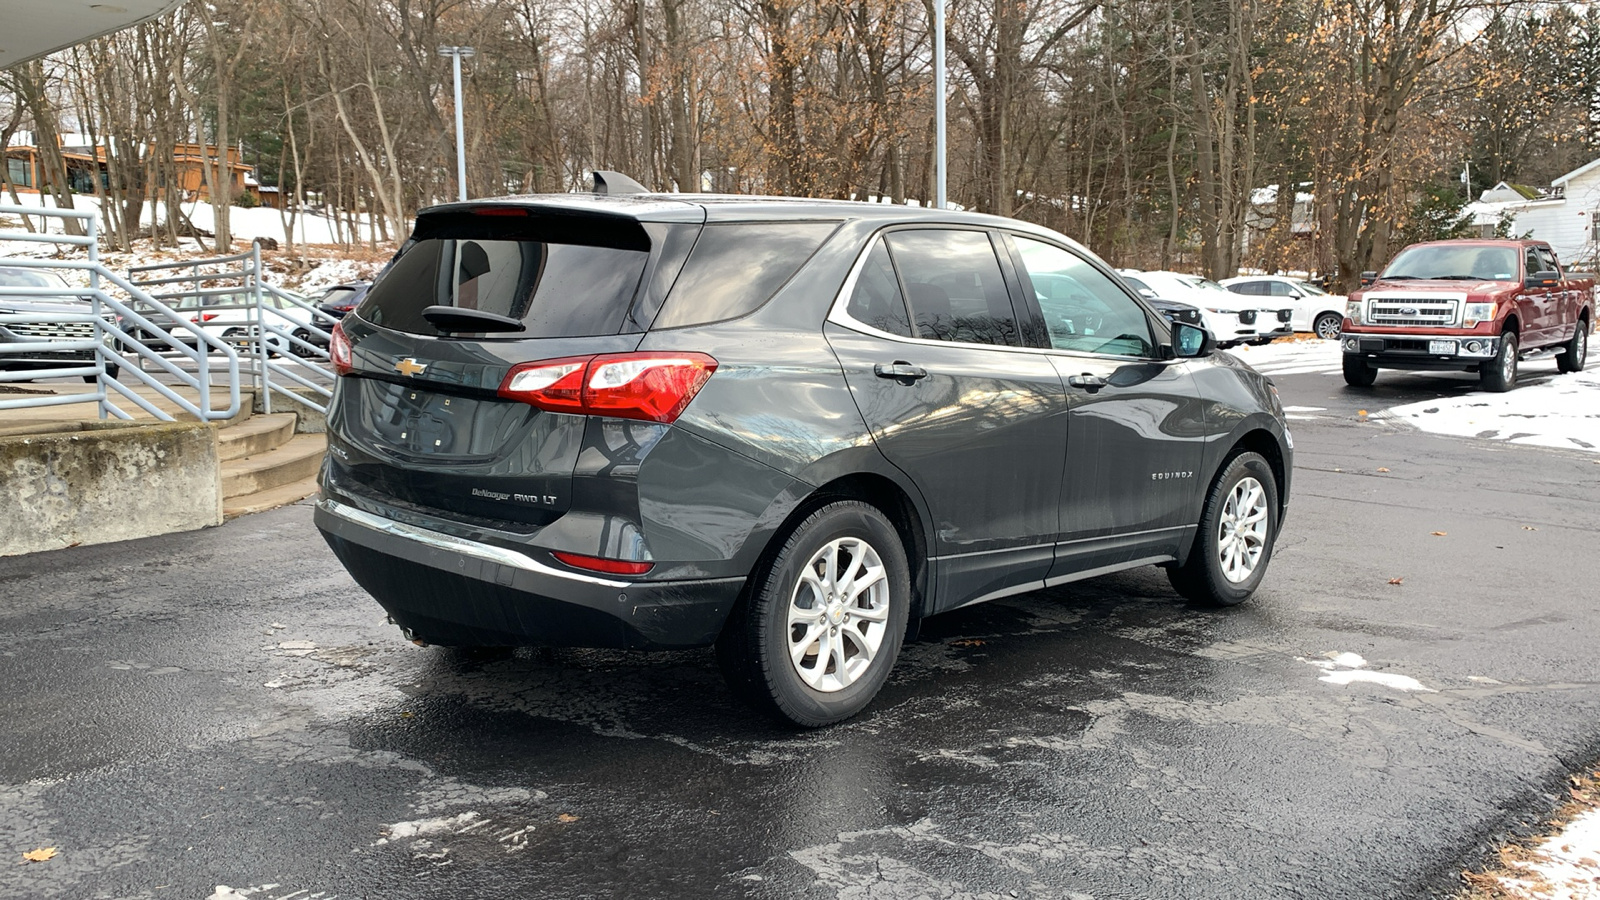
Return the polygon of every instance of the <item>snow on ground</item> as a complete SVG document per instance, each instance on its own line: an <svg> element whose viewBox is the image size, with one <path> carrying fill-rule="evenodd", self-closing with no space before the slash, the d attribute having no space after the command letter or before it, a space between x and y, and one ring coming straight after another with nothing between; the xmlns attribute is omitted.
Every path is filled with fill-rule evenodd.
<svg viewBox="0 0 1600 900"><path fill-rule="evenodd" d="M1524 365L1521 386L1502 394L1475 391L1407 404L1374 413L1373 418L1399 419L1425 432L1550 447L1600 452L1600 366L1572 374L1555 374L1553 357ZM1264 375L1321 374L1342 379L1340 353L1337 341L1280 341L1261 347L1242 347L1231 351ZM1380 380L1415 376L1433 377L1435 373L1410 373L1388 370L1380 371Z"/></svg>
<svg viewBox="0 0 1600 900"><path fill-rule="evenodd" d="M286 242L284 222L279 210L265 207L250 208L231 207L229 222L235 238L245 244L257 238L277 240L281 245ZM334 231L334 223L329 217L306 209L296 216L294 235L297 244L334 244L339 242ZM195 227L208 232L214 232L215 220L213 209L209 202L196 202L183 204L183 210ZM19 193L20 206L55 208L54 198L37 194ZM78 195L73 197L74 209L99 211L99 201L92 196ZM164 209L162 204L146 203L141 225L149 226ZM362 242L371 237L371 224L367 215L358 216ZM0 205L13 205L7 194L0 198ZM58 220L52 222L51 231L59 231Z"/></svg>
<svg viewBox="0 0 1600 900"><path fill-rule="evenodd" d="M348 249L336 246L331 221L309 210L298 215L295 226L296 246L293 258L281 252L263 251L266 282L312 296L335 284L373 279L389 256L387 247L374 251L364 245ZM148 249L148 241L135 242L135 252L101 251L102 264L119 274L138 266L192 261L219 256L210 244L186 237L179 248ZM286 247L283 223L277 210L265 208L246 209L234 206L229 217L236 241L234 253L245 251L253 239L271 239ZM57 253L57 244L0 240L0 257L49 257ZM185 211L197 228L210 232L214 225L213 211L208 203L185 205ZM73 285L87 285L88 273L62 268L56 272ZM73 199L77 210L99 210L94 197L78 196ZM22 230L18 216L6 215L0 232ZM33 219L36 229L42 220L52 233L62 233L61 219ZM37 195L21 194L22 206L39 207L42 199ZM146 205L146 225L154 212L155 205ZM10 205L10 195L0 198L0 205ZM53 207L53 201L45 197L42 204ZM67 256L81 256L81 250Z"/></svg>
<svg viewBox="0 0 1600 900"><path fill-rule="evenodd" d="M1600 371L1590 369L1574 374L1558 374L1544 383L1522 385L1509 392L1500 394L1481 392L1403 405L1387 410L1383 415L1403 420L1427 432L1550 447L1600 452Z"/></svg>
<svg viewBox="0 0 1600 900"><path fill-rule="evenodd" d="M1592 809L1575 818L1559 833L1547 839L1532 851L1531 859L1518 863L1512 870L1513 874L1498 876L1501 886L1509 896L1531 900L1600 900L1600 809Z"/></svg>
<svg viewBox="0 0 1600 900"><path fill-rule="evenodd" d="M1337 341L1313 339L1283 340L1260 346L1245 345L1225 351L1236 356L1263 374L1333 374L1342 376L1341 352Z"/></svg>

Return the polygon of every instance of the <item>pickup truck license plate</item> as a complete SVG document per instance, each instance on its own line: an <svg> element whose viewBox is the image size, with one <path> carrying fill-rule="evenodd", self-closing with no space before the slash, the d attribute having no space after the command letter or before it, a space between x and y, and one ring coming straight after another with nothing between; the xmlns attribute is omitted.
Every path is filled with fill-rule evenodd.
<svg viewBox="0 0 1600 900"><path fill-rule="evenodd" d="M1429 353L1441 355L1454 355L1457 350L1457 342L1449 340L1429 340Z"/></svg>

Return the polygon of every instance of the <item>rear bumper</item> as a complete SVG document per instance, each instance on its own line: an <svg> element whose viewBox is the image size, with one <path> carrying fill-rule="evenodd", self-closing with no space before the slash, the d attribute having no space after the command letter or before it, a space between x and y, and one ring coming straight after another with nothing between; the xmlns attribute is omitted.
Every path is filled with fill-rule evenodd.
<svg viewBox="0 0 1600 900"><path fill-rule="evenodd" d="M1359 358L1374 366L1382 368L1428 370L1460 370L1477 366L1494 358L1498 352L1500 339L1498 335L1454 334L1351 333L1347 331L1340 336L1341 349L1346 357Z"/></svg>
<svg viewBox="0 0 1600 900"><path fill-rule="evenodd" d="M409 636L430 643L457 646L509 646L536 645L638 649L674 649L713 644L744 585L744 578L662 582L632 581L559 569L521 552L461 538L387 519L325 497L317 503L313 519L336 556Z"/></svg>

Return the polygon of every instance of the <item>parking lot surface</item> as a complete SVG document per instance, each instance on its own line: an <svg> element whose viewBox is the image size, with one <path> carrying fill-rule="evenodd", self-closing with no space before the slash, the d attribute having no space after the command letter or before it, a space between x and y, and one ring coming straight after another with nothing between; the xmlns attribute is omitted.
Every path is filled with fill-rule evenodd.
<svg viewBox="0 0 1600 900"><path fill-rule="evenodd" d="M1153 568L995 602L928 620L873 707L843 726L797 734L752 716L726 692L710 651L663 654L527 650L496 660L407 645L325 549L304 504L243 518L206 531L0 560L0 849L0 896L52 898L804 897L809 898L1415 897L1449 893L1500 832L1550 809L1562 777L1600 756L1600 595L1593 589L1600 524L1600 453L1431 435L1372 412L1471 390L1470 376L1393 377L1361 393L1316 370L1277 374L1286 405L1298 408L1295 492L1271 572L1254 600L1224 612L1187 607ZM23 863L23 851L57 847L54 859Z"/></svg>

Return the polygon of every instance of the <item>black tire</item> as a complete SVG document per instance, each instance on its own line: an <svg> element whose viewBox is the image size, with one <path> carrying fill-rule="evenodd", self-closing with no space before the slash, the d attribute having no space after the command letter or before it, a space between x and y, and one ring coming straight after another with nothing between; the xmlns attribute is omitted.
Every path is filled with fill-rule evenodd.
<svg viewBox="0 0 1600 900"><path fill-rule="evenodd" d="M1210 487L1193 545L1184 565L1167 568L1169 582L1179 594L1194 602L1217 606L1234 606L1249 598L1259 586L1271 559L1279 524L1278 492L1274 475L1266 459L1255 452L1241 452L1227 460ZM1241 517L1235 512L1241 509L1250 515L1249 528L1241 528ZM1246 572L1229 565L1230 559L1251 564ZM1251 555L1248 537L1259 538L1259 548ZM1243 545L1226 541L1227 535L1239 534ZM1264 516L1254 521L1256 511ZM1257 530L1257 520L1265 527Z"/></svg>
<svg viewBox="0 0 1600 900"><path fill-rule="evenodd" d="M1341 336L1343 317L1333 313L1323 313L1314 321L1312 329L1319 339L1336 340Z"/></svg>
<svg viewBox="0 0 1600 900"><path fill-rule="evenodd" d="M1564 352L1557 357L1558 371L1564 373L1573 373L1581 371L1585 368L1587 361L1587 350L1588 340L1591 328L1587 319L1580 318L1576 332L1571 340L1565 345Z"/></svg>
<svg viewBox="0 0 1600 900"><path fill-rule="evenodd" d="M1518 336L1516 331L1507 331L1502 336L1498 352L1494 358L1481 364L1479 368L1480 386L1488 392L1507 392L1516 386L1518 370Z"/></svg>
<svg viewBox="0 0 1600 900"><path fill-rule="evenodd" d="M1342 358L1342 367L1344 379L1348 385L1356 387L1370 387L1375 382L1379 369L1358 356L1347 354Z"/></svg>
<svg viewBox="0 0 1600 900"><path fill-rule="evenodd" d="M810 729L849 719L865 708L883 685L898 654L905 633L910 601L909 569L900 534L878 509L860 501L840 501L818 508L781 538L780 549L756 568L742 600L717 641L717 657L730 688L746 702L783 721ZM807 567L828 566L823 555L835 544L834 566L875 555L882 568L882 578L871 577L859 595L844 603L802 586ZM865 654L871 656L860 671L852 673L850 663ZM805 622L793 622L790 609L807 614ZM814 660L808 677L801 672L805 660ZM795 647L803 648L798 662L790 656ZM815 624L809 620L812 607L819 614ZM836 582L826 578L815 582L819 586ZM876 648L866 647L875 638Z"/></svg>

